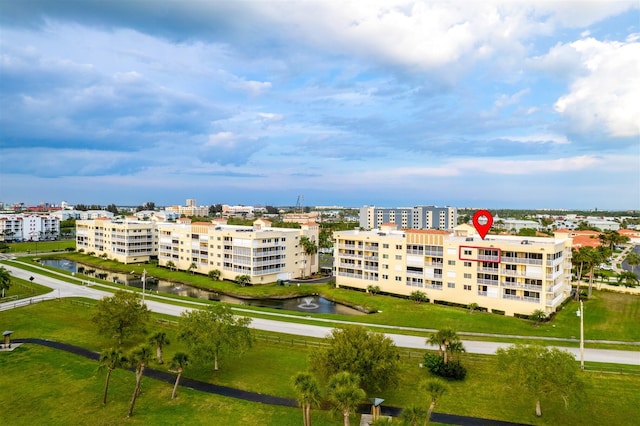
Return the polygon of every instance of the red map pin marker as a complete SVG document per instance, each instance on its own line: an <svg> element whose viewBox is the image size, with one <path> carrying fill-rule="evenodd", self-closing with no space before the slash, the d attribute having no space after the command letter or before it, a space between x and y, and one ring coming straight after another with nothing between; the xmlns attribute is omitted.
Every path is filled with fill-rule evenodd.
<svg viewBox="0 0 640 426"><path fill-rule="evenodd" d="M476 230L483 240L492 226L493 220L492 214L486 210L480 210L475 213L473 217L472 222Z"/></svg>

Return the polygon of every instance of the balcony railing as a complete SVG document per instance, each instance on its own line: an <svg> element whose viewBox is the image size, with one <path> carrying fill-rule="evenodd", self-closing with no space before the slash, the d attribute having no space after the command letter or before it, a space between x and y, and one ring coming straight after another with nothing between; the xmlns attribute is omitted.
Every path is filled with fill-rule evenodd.
<svg viewBox="0 0 640 426"><path fill-rule="evenodd" d="M525 296L509 295L502 295L503 300L504 299L511 300L528 302L535 303L540 303L541 299L539 298L529 297Z"/></svg>

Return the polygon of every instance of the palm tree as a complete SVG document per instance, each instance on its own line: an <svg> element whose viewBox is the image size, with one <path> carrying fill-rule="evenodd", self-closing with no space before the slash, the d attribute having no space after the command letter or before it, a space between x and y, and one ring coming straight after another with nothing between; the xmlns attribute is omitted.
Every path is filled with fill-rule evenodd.
<svg viewBox="0 0 640 426"><path fill-rule="evenodd" d="M197 265L196 262L192 262L189 267L188 266L187 272L191 272L192 276L194 274L194 270L197 269Z"/></svg>
<svg viewBox="0 0 640 426"><path fill-rule="evenodd" d="M144 345L137 348L131 353L129 358L130 366L135 368L136 380L136 385L132 396L128 416L132 417L135 403L140 391L142 377L145 368L148 364L152 356L152 352L150 346Z"/></svg>
<svg viewBox="0 0 640 426"><path fill-rule="evenodd" d="M443 329L433 334L427 339L427 343L438 347L439 356L443 358L443 363L447 364L448 361L447 354L450 350L451 351L450 347L453 347L454 350L458 352L464 351L464 348L461 343L459 338L455 332L451 329Z"/></svg>
<svg viewBox="0 0 640 426"><path fill-rule="evenodd" d="M9 271L2 266L0 266L0 287L2 290L2 297L4 297L5 291L6 290L8 290L11 286L11 275Z"/></svg>
<svg viewBox="0 0 640 426"><path fill-rule="evenodd" d="M156 346L156 356L158 363L163 364L163 345L169 345L170 341L167 336L165 332L159 331L152 335L149 339L149 344Z"/></svg>
<svg viewBox="0 0 640 426"><path fill-rule="evenodd" d="M302 246L305 256L305 267L307 263L309 264L309 274L311 274L311 266L312 262L308 262L307 261L307 257L313 256L318 252L318 248L314 240L311 239L306 236L302 236L300 240L300 245ZM304 279L305 268L303 268L303 277Z"/></svg>
<svg viewBox="0 0 640 426"><path fill-rule="evenodd" d="M242 287L244 287L251 282L251 277L248 275L240 275L235 278L236 282Z"/></svg>
<svg viewBox="0 0 640 426"><path fill-rule="evenodd" d="M297 393L298 397L298 401L303 413L303 426L311 426L310 412L311 406L319 406L320 398L320 390L317 381L313 375L307 372L300 372L293 377L293 386Z"/></svg>
<svg viewBox="0 0 640 426"><path fill-rule="evenodd" d="M219 280L221 275L221 271L217 269L216 269L209 272L208 275L212 280L217 281Z"/></svg>
<svg viewBox="0 0 640 426"><path fill-rule="evenodd" d="M631 266L632 270L632 272L635 272L635 267L640 264L640 255L637 255L639 254L635 252L631 252L627 255L626 260L626 262Z"/></svg>
<svg viewBox="0 0 640 426"><path fill-rule="evenodd" d="M176 266L174 262L173 261L169 261L166 263L166 267L170 269L172 271L174 270Z"/></svg>
<svg viewBox="0 0 640 426"><path fill-rule="evenodd" d="M117 368L121 368L127 365L127 360L124 354L120 348L111 348L104 351L100 354L99 363L99 370L107 370L104 392L103 400L103 404L107 404L107 399L110 376L113 370Z"/></svg>
<svg viewBox="0 0 640 426"><path fill-rule="evenodd" d="M421 406L411 405L402 411L401 417L405 425L418 426L419 423L426 422L428 419L427 415L428 413L427 409Z"/></svg>
<svg viewBox="0 0 640 426"><path fill-rule="evenodd" d="M170 362L169 366L170 370L172 370L177 372L176 380L173 389L171 399L174 399L176 395L178 384L184 369L189 363L188 355L182 352L177 352L173 357Z"/></svg>
<svg viewBox="0 0 640 426"><path fill-rule="evenodd" d="M638 285L639 281L638 277L634 272L628 271L622 271L618 276L618 283L627 287L634 287Z"/></svg>
<svg viewBox="0 0 640 426"><path fill-rule="evenodd" d="M329 379L328 388L328 399L334 407L334 409L342 413L344 422L344 426L350 426L350 414L356 410L359 402L365 398L366 394L359 386L359 378L351 373L344 371L334 375Z"/></svg>
<svg viewBox="0 0 640 426"><path fill-rule="evenodd" d="M422 388L427 392L430 398L430 404L428 410L427 417L427 421L429 421L435 407L438 399L446 392L447 388L445 384L439 380L435 379L430 380L422 384Z"/></svg>
<svg viewBox="0 0 640 426"><path fill-rule="evenodd" d="M580 296L580 288L585 264L588 264L591 254L592 248L587 246L581 247L577 250L573 250L572 258L572 262L576 269L577 282L576 295L576 300L578 300Z"/></svg>
<svg viewBox="0 0 640 426"><path fill-rule="evenodd" d="M538 309L533 312L533 313L529 315L529 319L533 321L534 321L536 326L539 326L541 322L545 321L547 318L546 312L542 309Z"/></svg>

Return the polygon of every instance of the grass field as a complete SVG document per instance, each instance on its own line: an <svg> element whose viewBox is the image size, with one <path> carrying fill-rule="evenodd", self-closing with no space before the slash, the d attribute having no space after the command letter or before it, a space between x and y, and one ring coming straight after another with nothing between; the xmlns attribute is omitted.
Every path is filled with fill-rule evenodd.
<svg viewBox="0 0 640 426"><path fill-rule="evenodd" d="M137 403L134 417L125 418L135 380L133 373L120 370L114 372L110 387L110 402L103 408L101 400L105 374L96 372L97 363L74 355L34 345L24 345L14 351L0 353L0 388L0 424L30 425L37 424L152 424L301 425L299 409L267 406L197 392L180 388L176 401L170 401L171 385L147 378L143 379L143 391ZM470 372L464 382L448 384L449 389L436 407L435 411L532 424L548 425L599 424L632 425L637 421L637 408L640 403L640 368L626 368L627 374L584 372L585 390L578 401L572 401L566 409L562 401L542 400L543 418L535 418L533 402L513 393L508 384L497 382L492 356L473 356L466 353L462 359ZM248 390L286 397L295 397L289 381L292 375L307 368L309 352L314 348L289 344L287 338L272 344L259 339L251 350L241 358L221 358L221 371L214 373L210 366L192 366L184 374L189 377ZM70 301L52 301L0 313L0 328L14 330L14 337L37 337L61 341L96 350L113 345L113 341L98 336L91 321L91 304L75 304ZM404 407L412 403L424 402L425 396L418 391L420 381L429 374L418 365L420 358L402 358L401 384L381 395L368 395L384 398L387 405ZM165 359L169 359L176 351L185 349L177 339L175 328L168 323L154 323L151 331L164 330L172 342L165 350ZM313 410L313 425L339 425L342 419L331 417L328 412Z"/></svg>

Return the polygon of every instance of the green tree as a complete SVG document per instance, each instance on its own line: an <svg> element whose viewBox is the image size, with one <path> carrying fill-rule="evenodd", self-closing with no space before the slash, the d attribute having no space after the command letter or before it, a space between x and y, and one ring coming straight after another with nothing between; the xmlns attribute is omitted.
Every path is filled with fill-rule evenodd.
<svg viewBox="0 0 640 426"><path fill-rule="evenodd" d="M586 246L576 249L572 249L572 263L576 270L577 283L576 294L576 300L578 300L580 296L580 289L582 281L583 273L585 267L588 263L590 259L593 248Z"/></svg>
<svg viewBox="0 0 640 426"><path fill-rule="evenodd" d="M212 280L217 281L219 280L221 275L221 271L217 269L215 269L210 271L209 271L208 275Z"/></svg>
<svg viewBox="0 0 640 426"><path fill-rule="evenodd" d="M446 392L447 388L445 384L441 381L437 379L431 379L421 384L421 388L427 393L430 399L430 403L427 414L427 421L429 421L438 400Z"/></svg>
<svg viewBox="0 0 640 426"><path fill-rule="evenodd" d="M363 388L369 392L379 392L397 384L399 373L399 351L391 339L381 333L371 332L360 326L350 326L333 330L328 338L328 346L311 354L311 368L323 378L327 378L341 371L349 371L360 378Z"/></svg>
<svg viewBox="0 0 640 426"><path fill-rule="evenodd" d="M545 311L540 309L538 309L533 312L533 313L529 315L529 319L533 321L534 321L535 325L539 325L547 319L547 315Z"/></svg>
<svg viewBox="0 0 640 426"><path fill-rule="evenodd" d="M142 378L145 368L148 364L152 356L152 351L150 347L146 345L142 345L133 350L128 357L130 366L135 369L136 383L129 409L128 417L132 416L136 400L140 392Z"/></svg>
<svg viewBox="0 0 640 426"><path fill-rule="evenodd" d="M302 236L300 239L300 245L302 246L305 257L305 268L303 268L303 279L305 273L306 265L309 265L309 274L311 274L311 266L314 262L313 261L313 256L318 252L318 248L316 242L306 236ZM311 261L307 260L311 257Z"/></svg>
<svg viewBox="0 0 640 426"><path fill-rule="evenodd" d="M635 267L640 264L640 256L639 254L633 251L628 254L626 258L626 262L631 266L632 270L632 272L635 272Z"/></svg>
<svg viewBox="0 0 640 426"><path fill-rule="evenodd" d="M156 348L156 358L158 363L163 364L163 347L170 344L170 341L165 332L159 331L151 335L148 342Z"/></svg>
<svg viewBox="0 0 640 426"><path fill-rule="evenodd" d="M193 310L182 313L178 323L179 337L187 346L195 360L206 362L213 362L214 370L219 370L219 358L222 353L242 354L247 349L251 347L252 339L248 326L252 319L245 317L234 317L230 308L221 304L214 304L203 310Z"/></svg>
<svg viewBox="0 0 640 426"><path fill-rule="evenodd" d="M426 302L428 299L427 294L421 291L417 290L413 291L410 295L410 299L415 302L418 303Z"/></svg>
<svg viewBox="0 0 640 426"><path fill-rule="evenodd" d="M103 400L103 404L107 403L108 390L111 373L116 369L125 367L129 362L120 348L110 348L100 353L99 364L99 370L106 370L106 376Z"/></svg>
<svg viewBox="0 0 640 426"><path fill-rule="evenodd" d="M637 275L633 272L629 271L624 271L618 274L618 278L617 280L618 284L628 287L634 287L638 285L639 284L639 280Z"/></svg>
<svg viewBox="0 0 640 426"><path fill-rule="evenodd" d="M310 410L312 406L319 406L320 400L320 390L316 378L311 374L307 372L299 372L292 378L293 386L297 395L297 399L299 404L302 409L303 419L303 426L311 426Z"/></svg>
<svg viewBox="0 0 640 426"><path fill-rule="evenodd" d="M364 390L360 388L358 376L347 371L342 371L332 376L329 380L328 387L328 398L334 409L343 415L344 426L350 426L350 414L355 411L359 403L364 399L366 395Z"/></svg>
<svg viewBox="0 0 640 426"><path fill-rule="evenodd" d="M406 408L402 410L401 417L404 425L411 426L418 426L419 424L426 423L428 420L427 414L428 412L426 408L420 405L411 405Z"/></svg>
<svg viewBox="0 0 640 426"><path fill-rule="evenodd" d="M177 373L176 378L173 389L171 399L175 399L176 394L180 379L182 374L184 370L188 365L190 361L188 355L182 352L178 352L174 354L174 355L169 364L169 368Z"/></svg>
<svg viewBox="0 0 640 426"><path fill-rule="evenodd" d="M427 344L433 345L438 347L438 355L443 358L443 363L446 365L449 360L448 355L449 353L465 351L459 337L452 329L446 328L433 333L427 340Z"/></svg>
<svg viewBox="0 0 640 426"><path fill-rule="evenodd" d="M8 290L11 286L12 282L11 281L11 275L9 271L4 267L0 265L0 288L2 291L2 297L4 297L5 291L6 290Z"/></svg>
<svg viewBox="0 0 640 426"><path fill-rule="evenodd" d="M567 405L570 398L578 395L582 384L579 374L579 368L572 354L555 348L550 348L534 345L516 345L508 348L499 348L497 352L496 373L509 388L509 392L531 397L535 402L535 411L537 416L542 416L541 402L544 397L552 395L560 395Z"/></svg>
<svg viewBox="0 0 640 426"><path fill-rule="evenodd" d="M245 287L246 285L250 284L251 280L251 278L250 276L245 274L246 275L238 275L235 280L241 287Z"/></svg>
<svg viewBox="0 0 640 426"><path fill-rule="evenodd" d="M369 285L367 288L368 293L369 293L372 295L374 295L380 292L380 287L376 285Z"/></svg>
<svg viewBox="0 0 640 426"><path fill-rule="evenodd" d="M599 235L599 238L602 244L607 247L612 251L614 250L617 245L623 244L629 241L629 237L624 236L618 233L618 231L606 230Z"/></svg>
<svg viewBox="0 0 640 426"><path fill-rule="evenodd" d="M174 271L176 267L175 263L172 261L167 261L166 266L166 267L172 271Z"/></svg>
<svg viewBox="0 0 640 426"><path fill-rule="evenodd" d="M196 262L192 262L189 266L187 270L187 272L191 272L191 274L194 274L194 270L198 269L197 268L197 266Z"/></svg>
<svg viewBox="0 0 640 426"><path fill-rule="evenodd" d="M118 345L122 344L124 338L146 333L146 328L150 316L150 312L138 294L119 290L113 296L104 298L98 301L92 320L97 326L99 333L110 337L115 335L118 339Z"/></svg>

